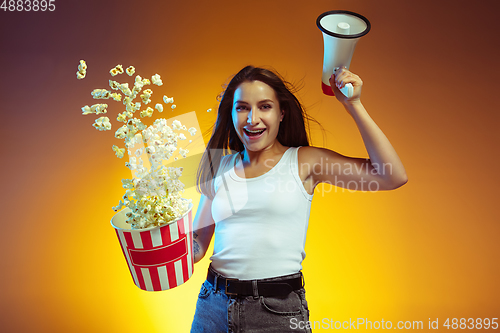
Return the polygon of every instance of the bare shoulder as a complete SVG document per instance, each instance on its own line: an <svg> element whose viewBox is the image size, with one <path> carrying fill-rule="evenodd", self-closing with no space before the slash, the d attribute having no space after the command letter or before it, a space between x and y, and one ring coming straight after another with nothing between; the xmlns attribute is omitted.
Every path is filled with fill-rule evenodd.
<svg viewBox="0 0 500 333"><path fill-rule="evenodd" d="M329 149L311 146L304 146L299 148L298 157L299 164L312 164L317 163L323 159L327 158L331 160L340 159L344 156L334 151Z"/></svg>

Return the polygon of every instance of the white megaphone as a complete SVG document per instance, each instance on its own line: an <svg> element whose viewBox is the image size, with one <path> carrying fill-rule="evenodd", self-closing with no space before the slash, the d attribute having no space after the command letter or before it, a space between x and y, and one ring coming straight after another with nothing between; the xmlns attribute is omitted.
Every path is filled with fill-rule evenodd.
<svg viewBox="0 0 500 333"><path fill-rule="evenodd" d="M316 22L319 29L323 32L324 46L324 55L322 79L322 87L323 93L330 96L334 95L332 88L330 85L329 80L335 68L344 66L349 68L356 44L359 38L367 34L370 30L371 26L369 21L361 15L353 12L340 10L335 10L323 13L318 17ZM353 88L352 84L347 84L340 91L348 98L352 97L353 92Z"/></svg>

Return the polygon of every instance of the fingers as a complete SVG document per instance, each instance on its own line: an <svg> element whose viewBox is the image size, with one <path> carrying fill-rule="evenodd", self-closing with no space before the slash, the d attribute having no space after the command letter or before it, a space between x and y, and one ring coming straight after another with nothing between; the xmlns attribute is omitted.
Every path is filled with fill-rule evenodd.
<svg viewBox="0 0 500 333"><path fill-rule="evenodd" d="M351 72L344 66L345 67L338 67L334 69L334 72L330 79L330 82L331 86L335 85L338 89L342 89L347 83L351 83L354 86L361 86L362 82L360 78L356 75Z"/></svg>

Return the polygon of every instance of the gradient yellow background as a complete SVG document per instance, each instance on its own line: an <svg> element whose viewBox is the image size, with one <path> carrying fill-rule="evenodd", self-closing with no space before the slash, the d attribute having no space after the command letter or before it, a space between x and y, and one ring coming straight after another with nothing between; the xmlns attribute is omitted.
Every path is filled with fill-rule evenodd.
<svg viewBox="0 0 500 333"><path fill-rule="evenodd" d="M196 265L192 279L174 290L154 293L142 291L134 285L109 220L122 193L121 180L130 174L110 148L119 142L111 132L97 132L91 125L96 117L81 115L81 106L93 103L90 90L107 87L108 71L117 64L132 65L145 77L159 72L165 84L154 89L156 96L174 96L178 108L164 117L195 111L204 132L213 124L216 115L205 110L217 107L216 97L226 79L247 64L271 66L302 87L299 95L311 115L325 127L326 134L313 125L313 143L352 156L368 156L354 122L335 99L322 95L320 84L323 49L322 35L314 23L319 13L340 8L357 12L369 18L373 30L358 43L350 68L364 79L363 103L394 146L408 171L409 183L393 192L355 193L324 187L314 198L306 247L307 256L303 265L312 320L365 318L372 321L424 321L451 318L500 318L498 194L499 182L498 132L499 50L497 1L377 1L275 0L238 2L233 0L195 1L55 1L55 12L0 12L0 93L1 219L0 330L4 332L188 332L193 316L197 294L207 271L208 259ZM80 58L88 61L87 79L78 81L75 74ZM110 101L109 114L121 112L120 104ZM192 189L187 193L197 204L198 196Z"/></svg>

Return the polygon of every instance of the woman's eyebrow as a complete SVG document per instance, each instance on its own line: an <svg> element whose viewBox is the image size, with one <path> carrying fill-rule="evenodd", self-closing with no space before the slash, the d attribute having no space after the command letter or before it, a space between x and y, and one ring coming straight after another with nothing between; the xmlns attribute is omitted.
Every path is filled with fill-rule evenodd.
<svg viewBox="0 0 500 333"><path fill-rule="evenodd" d="M242 103L245 104L249 104L247 102L239 100L238 100L233 103L235 104Z"/></svg>
<svg viewBox="0 0 500 333"><path fill-rule="evenodd" d="M266 99L262 100L258 102L259 104L264 103L274 103L274 101L270 99ZM233 103L235 104L249 104L248 102L240 100L238 100Z"/></svg>

